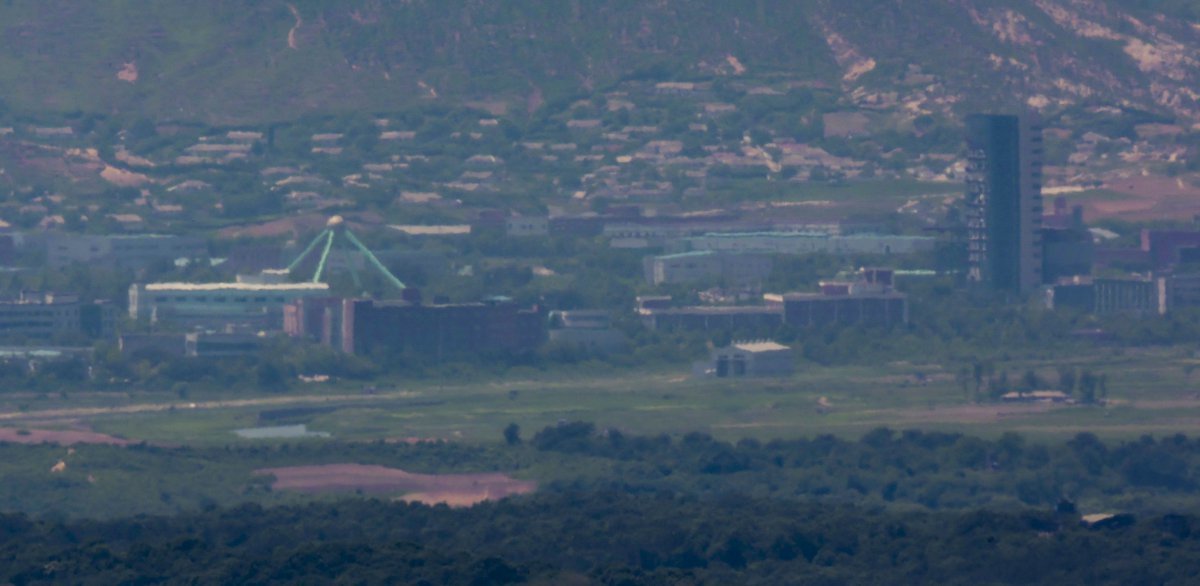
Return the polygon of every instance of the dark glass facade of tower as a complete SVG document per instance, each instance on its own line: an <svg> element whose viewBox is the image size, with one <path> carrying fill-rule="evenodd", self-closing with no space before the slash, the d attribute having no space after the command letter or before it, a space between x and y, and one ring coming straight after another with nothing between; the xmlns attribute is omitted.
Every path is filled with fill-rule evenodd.
<svg viewBox="0 0 1200 586"><path fill-rule="evenodd" d="M972 115L967 118L967 170L968 280L993 290L1021 293L1029 292L1040 284L1042 271L1040 234L1042 209L1041 184L1042 141L1040 128L1017 116L1005 115Z"/></svg>

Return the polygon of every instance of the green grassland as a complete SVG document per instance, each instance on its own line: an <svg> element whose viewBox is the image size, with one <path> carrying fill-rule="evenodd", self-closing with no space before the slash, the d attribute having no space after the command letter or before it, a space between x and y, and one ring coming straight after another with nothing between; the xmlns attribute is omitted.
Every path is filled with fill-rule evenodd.
<svg viewBox="0 0 1200 586"><path fill-rule="evenodd" d="M531 431L562 421L582 420L636 434L684 434L697 430L725 440L787 438L830 434L853 439L877 427L951 431L993 437L1012 430L1038 438L1061 440L1086 430L1111 439L1190 432L1200 424L1200 386L1192 372L1200 362L1183 348L1101 349L1092 355L1040 360L1014 360L996 366L1017 376L1032 368L1050 389L1059 367L1085 368L1108 375L1107 405L1009 405L975 401L954 375L961 365L895 363L830 367L805 365L791 378L730 381L696 378L681 370L641 370L624 373L558 370L452 383L396 381L366 392L359 383L300 386L281 394L236 394L227 390L192 390L186 400L164 393L54 395L22 398L19 410L6 403L0 426L91 426L94 430L134 440L166 445L217 445L254 443L234 436L236 428L303 423L311 430L329 432L336 441L414 438L490 443L500 441L500 431L511 422Z"/></svg>
<svg viewBox="0 0 1200 586"><path fill-rule="evenodd" d="M0 408L0 428L84 428L147 443L130 447L0 444L0 509L41 515L106 517L140 513L167 514L241 502L269 505L338 498L336 494L314 496L271 490L270 479L253 473L260 468L337 463L377 464L421 473L502 472L551 487L627 482L664 489L761 491L790 498L805 494L837 502L857 497L855 474L871 474L869 501L888 506L876 492L894 477L903 486L896 506L1021 506L1015 501L1046 504L1064 490L1078 491L1089 506L1146 509L1189 502L1190 493L1177 487L1156 500L1152 489L1116 490L1129 470L1113 463L1104 474L1104 486L1077 488L1074 460L1081 432L1096 434L1115 453L1123 441L1144 447L1147 435L1163 438L1163 449L1181 444L1171 436L1194 433L1200 421L1200 385L1192 373L1200 363L1190 348L1164 347L1133 349L1097 348L1090 353L1045 360L1013 359L996 365L1012 374L1031 369L1046 381L1061 367L1085 368L1108 375L1107 405L1008 405L973 401L952 374L959 366L902 362L833 367L805 366L792 378L733 381L698 380L679 370L600 371L586 368L443 383L396 381L369 389L348 383L298 387L283 393L233 393L228 390L194 388L185 400L167 393L45 395L20 397L21 409ZM932 448L946 463L926 474L905 477L902 467L857 470L855 450L883 450L873 438L881 428L964 434L952 447ZM703 473L709 454L758 458L763 449L782 455L827 444L826 433L843 442L826 470L801 467L778 476L764 462L743 473ZM613 444L593 433L585 449L534 437L564 421L586 421L629 438L671 437L670 442ZM973 455L980 442L1009 446L1016 431L1037 469L1017 467L997 477ZM302 423L332 438L248 440L232 433L239 428ZM501 431L512 422L520 426L525 445L506 446ZM1034 454L1049 448L1058 468L1044 469ZM650 445L667 445L658 452L636 452ZM965 476L952 475L965 462ZM60 461L66 470L49 471ZM681 466L679 474L660 473Z"/></svg>

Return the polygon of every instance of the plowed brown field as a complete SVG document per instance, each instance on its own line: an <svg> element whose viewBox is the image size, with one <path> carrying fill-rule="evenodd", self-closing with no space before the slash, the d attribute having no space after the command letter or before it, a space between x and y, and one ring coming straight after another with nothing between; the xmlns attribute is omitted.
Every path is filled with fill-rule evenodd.
<svg viewBox="0 0 1200 586"><path fill-rule="evenodd" d="M410 473L402 470L375 465L345 464L322 465L259 469L254 473L275 476L273 488L279 490L294 490L304 492L330 492L361 491L367 493L403 493L402 500L432 504L447 504L451 506L466 506L514 495L531 493L536 489L536 482L516 480L500 473L456 474L434 475Z"/></svg>

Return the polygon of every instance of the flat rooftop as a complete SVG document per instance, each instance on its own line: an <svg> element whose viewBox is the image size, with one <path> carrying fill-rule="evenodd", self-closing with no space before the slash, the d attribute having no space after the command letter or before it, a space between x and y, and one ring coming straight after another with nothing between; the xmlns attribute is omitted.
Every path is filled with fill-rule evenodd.
<svg viewBox="0 0 1200 586"><path fill-rule="evenodd" d="M757 342L742 342L733 344L734 348L747 352L789 351L792 348L770 341L761 341Z"/></svg>
<svg viewBox="0 0 1200 586"><path fill-rule="evenodd" d="M781 310L765 305L758 306L696 306L662 309L644 309L638 310L644 315L681 315L685 314L706 315L765 314L778 314Z"/></svg>
<svg viewBox="0 0 1200 586"><path fill-rule="evenodd" d="M768 293L763 295L764 301L777 303L787 301L821 300L832 299L904 299L907 295L893 291L882 293L866 293L852 294L830 295L818 292L799 292L779 294Z"/></svg>
<svg viewBox="0 0 1200 586"><path fill-rule="evenodd" d="M148 283L143 286L146 291L191 291L195 292L214 291L273 291L277 292L288 291L329 291L329 285L325 283L280 283L270 284L230 282L208 283L164 282L166 283Z"/></svg>

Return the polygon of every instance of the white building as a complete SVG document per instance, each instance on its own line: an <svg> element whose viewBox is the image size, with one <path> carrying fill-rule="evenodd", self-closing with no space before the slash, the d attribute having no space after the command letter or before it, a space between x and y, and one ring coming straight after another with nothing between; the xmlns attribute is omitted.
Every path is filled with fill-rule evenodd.
<svg viewBox="0 0 1200 586"><path fill-rule="evenodd" d="M783 377L793 375L795 368L795 360L790 348L771 341L735 342L727 347L713 350L710 362L704 374L721 378L764 377Z"/></svg>
<svg viewBox="0 0 1200 586"><path fill-rule="evenodd" d="M131 285L129 293L129 312L131 318L186 329L196 329L254 331L282 330L284 305L301 298L329 295L329 286L324 283L252 283L239 281L232 283L152 283Z"/></svg>
<svg viewBox="0 0 1200 586"><path fill-rule="evenodd" d="M738 254L706 250L658 256L646 257L643 262L646 281L652 285L676 283L701 283L717 285L759 285L768 278L772 269L772 260L764 255Z"/></svg>

